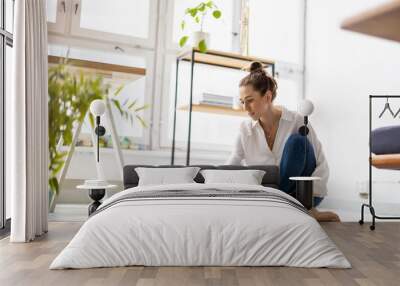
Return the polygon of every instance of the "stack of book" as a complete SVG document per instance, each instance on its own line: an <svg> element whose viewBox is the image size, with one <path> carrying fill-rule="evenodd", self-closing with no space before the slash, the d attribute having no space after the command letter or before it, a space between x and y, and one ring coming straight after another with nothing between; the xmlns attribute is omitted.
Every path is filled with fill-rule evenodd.
<svg viewBox="0 0 400 286"><path fill-rule="evenodd" d="M198 102L201 104L207 105L218 106L230 108L234 107L233 106L233 97L215 94L207 93L203 93L202 95L202 99Z"/></svg>

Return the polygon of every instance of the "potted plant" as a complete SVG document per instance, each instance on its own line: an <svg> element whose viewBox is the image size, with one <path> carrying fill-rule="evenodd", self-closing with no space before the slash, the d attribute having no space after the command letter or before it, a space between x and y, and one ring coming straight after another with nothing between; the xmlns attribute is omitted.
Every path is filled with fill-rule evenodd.
<svg viewBox="0 0 400 286"><path fill-rule="evenodd" d="M49 123L49 171L50 211L54 210L55 204L55 199L59 192L59 184L57 175L63 168L67 152L60 150L59 146L60 142L64 145L68 145L72 144L73 136L73 127L84 120L92 101L96 99L105 99L109 93L110 85L104 83L103 78L99 76L95 77L86 75L81 72L78 74L71 72L68 68L68 60L64 60L57 65L49 68L48 81L48 101ZM129 120L133 125L133 120L137 119L146 128L146 124L142 117L135 113L148 107L149 105L137 106L137 101L126 100L121 104L118 97L124 86L120 86L114 93L110 101L120 113L122 118ZM89 122L94 129L94 120L93 116L89 111Z"/></svg>
<svg viewBox="0 0 400 286"><path fill-rule="evenodd" d="M192 20L196 24L200 26L200 30L192 33L192 37L193 47L197 48L204 53L208 50L210 38L209 33L203 31L203 27L204 21L207 16L211 14L214 19L218 19L221 17L222 13L214 3L213 1L200 2L197 6L190 8L186 8L184 16L180 26L182 31L184 31L186 27L186 22L188 18ZM187 35L183 35L180 39L179 43L180 47L184 47L190 37Z"/></svg>

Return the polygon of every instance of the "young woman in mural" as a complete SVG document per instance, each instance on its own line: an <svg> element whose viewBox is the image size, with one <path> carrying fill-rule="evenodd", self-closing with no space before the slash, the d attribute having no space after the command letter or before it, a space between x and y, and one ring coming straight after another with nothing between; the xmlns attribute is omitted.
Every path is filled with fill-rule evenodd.
<svg viewBox="0 0 400 286"><path fill-rule="evenodd" d="M250 73L241 80L239 85L240 91L240 100L251 119L243 122L240 127L233 151L226 164L267 165L278 165L280 169L280 189L294 196L295 192L295 181L288 180L291 176L310 176L321 177L320 181L314 181L314 207L319 205L327 193L327 183L329 175L329 168L320 143L312 127L308 124L309 132L306 139L299 133L299 129L304 123L304 117L297 113L289 110L282 106L275 105L274 101L277 95L277 82L265 72L261 63L253 62L249 68ZM319 212L315 208L310 211L318 220L339 220L336 214L329 212Z"/></svg>

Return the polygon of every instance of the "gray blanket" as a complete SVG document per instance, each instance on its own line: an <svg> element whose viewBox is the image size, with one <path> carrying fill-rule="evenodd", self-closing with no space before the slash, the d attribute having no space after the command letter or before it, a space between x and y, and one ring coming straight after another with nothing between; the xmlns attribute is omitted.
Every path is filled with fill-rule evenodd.
<svg viewBox="0 0 400 286"><path fill-rule="evenodd" d="M213 188L208 189L198 190L174 190L152 191L143 191L127 193L114 200L108 202L100 206L100 208L91 214L91 217L106 210L111 207L127 201L133 201L161 199L187 200L194 199L204 199L208 200L213 199L222 199L226 198L239 200L244 199L249 200L253 199L274 202L289 205L304 213L308 214L307 209L297 201L291 200L282 195L266 191L254 190L247 190L233 191L221 190Z"/></svg>

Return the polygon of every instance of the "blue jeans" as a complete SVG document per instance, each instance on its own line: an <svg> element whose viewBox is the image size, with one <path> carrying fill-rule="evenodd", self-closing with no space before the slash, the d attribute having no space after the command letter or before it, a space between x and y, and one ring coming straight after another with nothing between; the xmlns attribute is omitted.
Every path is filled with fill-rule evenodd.
<svg viewBox="0 0 400 286"><path fill-rule="evenodd" d="M300 176L311 176L314 171L316 167L316 159L314 151L312 146L308 139L303 136L299 134L292 134L288 139L285 144L280 165L280 189L285 192L295 197L296 185L294 181L289 180L289 177ZM319 205L323 199L323 197L314 197L314 207Z"/></svg>

